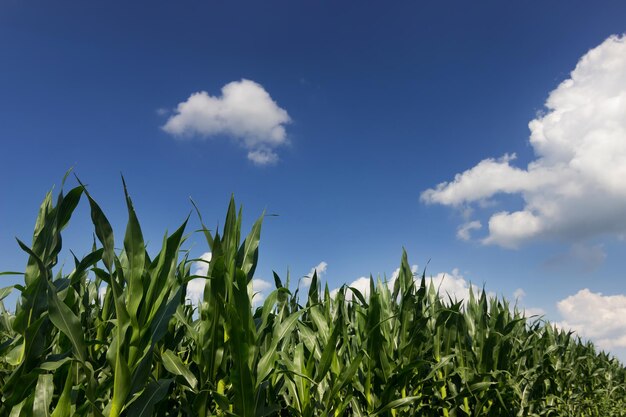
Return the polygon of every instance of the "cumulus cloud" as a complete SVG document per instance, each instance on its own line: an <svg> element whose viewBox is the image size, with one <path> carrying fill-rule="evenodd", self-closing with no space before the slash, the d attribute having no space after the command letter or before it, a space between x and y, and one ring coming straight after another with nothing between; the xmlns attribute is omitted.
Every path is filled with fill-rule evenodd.
<svg viewBox="0 0 626 417"><path fill-rule="evenodd" d="M250 283L248 289L252 297L253 295L252 302L253 306L257 306L261 304L265 298L267 292L272 286L272 284L262 279L254 278ZM206 280L205 278L194 278L188 283L186 299L193 305L198 305L203 297ZM204 252L199 258L200 260L193 263L192 270L192 275L206 276L208 272L209 264L212 258L212 252Z"/></svg>
<svg viewBox="0 0 626 417"><path fill-rule="evenodd" d="M248 159L258 166L275 164L279 160L278 155L274 152L270 150L266 149L261 149L257 150L248 152Z"/></svg>
<svg viewBox="0 0 626 417"><path fill-rule="evenodd" d="M369 298L370 292L370 278L368 277L362 276L351 282L346 286L354 288L360 292L365 298ZM397 268L392 274L390 278L385 281L389 289L392 290L394 286L395 282L399 276L400 268ZM346 299L352 300L354 297L351 290L346 291ZM418 265L412 265L411 268L412 274L415 276L418 270ZM336 288L330 293L333 298L336 295L340 288ZM377 285L377 280L375 280L375 285Z"/></svg>
<svg viewBox="0 0 626 417"><path fill-rule="evenodd" d="M366 298L368 298L370 293L370 278L364 277L360 277L348 284L347 285L348 287L352 287L356 289ZM346 299L351 300L355 297L354 296L351 290L347 290L346 295ZM331 290L330 295L333 299L339 291L339 288Z"/></svg>
<svg viewBox="0 0 626 417"><path fill-rule="evenodd" d="M525 306L524 299L526 296L526 292L522 288L518 288L514 291L513 295L517 309L523 312L526 317L539 316L544 316L546 313L544 309L536 307L529 307Z"/></svg>
<svg viewBox="0 0 626 417"><path fill-rule="evenodd" d="M259 278L253 278L249 285L249 291L252 298L252 305L257 306L261 305L265 299L267 295L268 290L272 289L272 284L269 282Z"/></svg>
<svg viewBox="0 0 626 417"><path fill-rule="evenodd" d="M482 228L482 225L480 221L470 221L460 226L457 230L457 238L467 241L471 239L471 234L472 230L478 230Z"/></svg>
<svg viewBox="0 0 626 417"><path fill-rule="evenodd" d="M393 288L398 277L400 272L400 268L397 268L392 274L390 278L387 280L387 284L390 289L394 289ZM411 272L415 278L418 272L418 265L412 265L411 268ZM368 290L369 292L369 288L368 286Z"/></svg>
<svg viewBox="0 0 626 417"><path fill-rule="evenodd" d="M626 107L626 37L612 36L582 57L568 78L550 93L545 105L546 111L530 122L530 143L537 157L524 168L514 167L515 154L505 155L498 159L490 158L455 176L453 180L424 191L421 196L422 201L456 207L463 209L469 205L484 207L480 204L502 193L520 195L525 203L519 211L502 211L492 214L488 224L488 235L482 239L482 243L514 248L533 239L556 239L576 242L604 234L626 235Z"/></svg>
<svg viewBox="0 0 626 417"><path fill-rule="evenodd" d="M303 277L300 281L299 287L302 289L309 287L313 276L316 271L319 280L326 272L328 264L324 260L316 266L311 269L307 275Z"/></svg>
<svg viewBox="0 0 626 417"><path fill-rule="evenodd" d="M101 285L98 289L98 297L101 302L103 302L106 295L106 292L108 288L108 285L106 284L101 284Z"/></svg>
<svg viewBox="0 0 626 417"><path fill-rule="evenodd" d="M546 311L542 308L536 307L532 307L518 306L519 307L517 308L523 312L525 317L528 318L538 319L546 315Z"/></svg>
<svg viewBox="0 0 626 417"><path fill-rule="evenodd" d="M468 301L470 289L476 294L480 294L482 288L469 283L456 267L449 273L439 273L426 279L426 284L435 286L433 287L439 290L439 294L444 302L451 298L458 301ZM357 289L367 299L370 294L370 278L366 277L361 277L346 285ZM394 284L398 277L400 269L398 268L392 274L390 278L387 282L388 289L393 289ZM418 268L417 264L411 267L415 282L419 284L421 277L417 274ZM354 298L352 293L349 289L346 294L346 298L350 300ZM339 290L338 288L330 292L333 298ZM488 296L493 297L494 293L488 293Z"/></svg>
<svg viewBox="0 0 626 417"><path fill-rule="evenodd" d="M607 350L626 347L626 295L604 295L600 293L595 293L586 288L556 303L558 310L563 319L556 325L561 328L573 330L583 338L592 340L601 349Z"/></svg>
<svg viewBox="0 0 626 417"><path fill-rule="evenodd" d="M285 127L291 120L286 110L280 108L261 84L248 80L244 80L231 82L222 87L221 96L212 96L204 91L193 93L186 101L179 103L173 114L168 119L162 129L178 138L207 137L225 135L231 138L249 151L248 157L254 164L261 165L275 163L279 156L271 150L287 143L287 137Z"/></svg>
<svg viewBox="0 0 626 417"><path fill-rule="evenodd" d="M439 289L439 294L445 301L448 297L458 301L462 300L466 302L469 300L470 289L476 295L480 295L482 288L467 281L457 268L455 268L449 273L440 273L430 279L435 288ZM495 297L494 293L488 293L488 297Z"/></svg>
<svg viewBox="0 0 626 417"><path fill-rule="evenodd" d="M202 300L203 296L206 279L202 278L194 278L187 284L187 290L186 299L193 304L196 305ZM192 272L193 275L206 276L208 272L209 263L212 257L212 252L205 252L199 257L200 261L194 262Z"/></svg>

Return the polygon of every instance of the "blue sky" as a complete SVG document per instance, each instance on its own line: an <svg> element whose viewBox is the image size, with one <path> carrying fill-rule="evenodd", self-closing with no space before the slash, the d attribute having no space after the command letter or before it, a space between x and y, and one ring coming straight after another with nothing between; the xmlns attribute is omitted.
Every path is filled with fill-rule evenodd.
<svg viewBox="0 0 626 417"><path fill-rule="evenodd" d="M233 192L249 224L264 210L276 215L265 220L257 281L271 278L271 270L299 279L317 265L332 289L371 274L392 277L404 246L411 262L437 279L446 274L442 287L462 295L470 282L509 299L517 296L521 306L577 331L626 360L626 284L624 273L626 186L621 172L626 167L626 95L624 34L626 27L626 3L608 0L600 5L582 1L391 2L154 2L4 1L0 6L0 191L0 270L21 270L26 262L13 237L29 240L40 200L70 167L87 185L116 227L118 241L123 235L126 216L119 173L127 180L147 240L157 246L164 232L178 226L190 211L189 195L195 199L209 225L222 221L228 200ZM87 206L82 204L64 236L66 246L83 255L90 247L91 233ZM194 234L188 242L194 257L208 251L200 236ZM19 280L3 276L6 286Z"/></svg>

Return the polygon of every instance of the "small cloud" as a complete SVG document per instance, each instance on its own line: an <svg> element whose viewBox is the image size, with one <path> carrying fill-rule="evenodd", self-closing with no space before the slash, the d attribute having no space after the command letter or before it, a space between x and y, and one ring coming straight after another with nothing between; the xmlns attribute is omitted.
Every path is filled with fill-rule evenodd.
<svg viewBox="0 0 626 417"><path fill-rule="evenodd" d="M273 285L269 282L259 278L254 278L249 285L249 291L251 292L252 300L252 305L257 306L261 305L265 299L267 295L267 290L271 289Z"/></svg>
<svg viewBox="0 0 626 417"><path fill-rule="evenodd" d="M101 302L103 302L105 297L108 286L107 284L102 284L98 289L98 297Z"/></svg>
<svg viewBox="0 0 626 417"><path fill-rule="evenodd" d="M166 132L180 139L199 137L204 138L221 135L227 136L250 152L247 157L259 166L277 162L278 157L272 150L287 143L285 125L291 122L287 111L279 107L266 90L258 83L245 79L229 83L222 87L222 96L212 96L204 91L194 93L185 101L180 103L162 128Z"/></svg>
<svg viewBox="0 0 626 417"><path fill-rule="evenodd" d="M521 288L517 288L513 294L515 302L515 306L518 311L522 311L525 317L542 316L546 314L545 310L541 308L535 307L526 307L524 304L524 299L527 295L525 291Z"/></svg>
<svg viewBox="0 0 626 417"><path fill-rule="evenodd" d="M187 287L186 299L194 305L198 305L203 298L204 290L206 282L206 279L200 278L195 278L188 282Z"/></svg>
<svg viewBox="0 0 626 417"><path fill-rule="evenodd" d="M544 309L535 307L521 307L521 309L524 314L524 316L528 318L533 317L538 318L542 316L545 316L546 312Z"/></svg>
<svg viewBox="0 0 626 417"><path fill-rule="evenodd" d="M259 149L261 150L250 151L247 156L249 160L253 162L254 164L259 166L268 165L272 165L277 163L279 159L277 154L271 150L263 149Z"/></svg>
<svg viewBox="0 0 626 417"><path fill-rule="evenodd" d="M170 112L170 110L165 108L158 108L156 111L157 115L161 116L165 116L169 114Z"/></svg>
<svg viewBox="0 0 626 417"><path fill-rule="evenodd" d="M500 158L487 158L451 179L421 193L422 202L461 208L471 206L486 211L490 206L485 204L502 194L519 195L523 200L523 206L516 210L492 213L488 223L488 235L481 242L509 248L516 248L527 242L543 239L558 240L576 243L603 235L622 236L626 233L626 156L626 36L611 36L580 59L568 78L550 92L545 105L546 109L529 123L530 135L529 142L537 157L525 167L514 167L515 154L506 154Z"/></svg>
<svg viewBox="0 0 626 417"><path fill-rule="evenodd" d="M358 290L365 298L369 298L370 290L370 278L364 277L360 277L353 281L346 286L352 287ZM347 290L346 295L346 299L351 300L354 298L352 291ZM334 298L339 291L339 287L330 291L330 296Z"/></svg>
<svg viewBox="0 0 626 417"><path fill-rule="evenodd" d="M460 209L460 213L462 217L466 222L470 219L474 212L474 208L473 207L469 205L466 205Z"/></svg>
<svg viewBox="0 0 626 417"><path fill-rule="evenodd" d="M262 279L256 278L255 277L252 281L252 288L254 292L262 292L272 288L272 284L269 282Z"/></svg>
<svg viewBox="0 0 626 417"><path fill-rule="evenodd" d="M199 261L194 262L192 274L195 275L206 276L208 273L209 263L212 258L212 252L205 252L199 257Z"/></svg>
<svg viewBox="0 0 626 417"><path fill-rule="evenodd" d="M393 288L398 277L400 272L400 268L397 268L392 274L390 278L387 280L387 284L390 289L394 289ZM418 271L418 265L412 265L411 267L411 271L414 277L416 275Z"/></svg>
<svg viewBox="0 0 626 417"><path fill-rule="evenodd" d="M439 290L439 294L444 303L449 297L455 300L468 301L470 288L476 294L480 294L482 288L470 284L466 281L457 268L454 268L451 273L439 273L426 279L426 285L433 285L435 289ZM366 277L361 277L348 284L348 287L353 287L360 291L364 297L368 298L370 294L370 278ZM391 291L399 275L399 268L392 273L391 277L387 282L387 286ZM417 275L418 266L414 264L411 268L416 283L418 286L422 278ZM349 289L346 294L347 299L353 299L353 295ZM338 288L331 291L331 296L334 297L340 289ZM494 293L488 293L488 297L495 297Z"/></svg>
<svg viewBox="0 0 626 417"><path fill-rule="evenodd" d="M328 264L324 260L316 266L311 269L307 275L303 277L300 281L299 287L302 289L309 287L313 276L316 271L319 280L326 272Z"/></svg>
<svg viewBox="0 0 626 417"><path fill-rule="evenodd" d="M482 225L480 221L471 221L460 226L457 231L457 238L461 240L467 241L471 239L471 230L478 230L482 228Z"/></svg>
<svg viewBox="0 0 626 417"><path fill-rule="evenodd" d="M369 298L370 292L370 278L364 276L358 278L350 283L347 287L352 287L358 290L366 299ZM386 286L392 291L395 284L395 281L399 278L400 268L397 268L391 275L389 279L386 280ZM411 271L414 277L416 276L418 269L418 265L411 265ZM353 299L353 294L349 289L346 294L346 298L350 300ZM331 296L335 297L335 295L339 290L338 288L331 291ZM375 278L375 285L377 285L377 281Z"/></svg>
<svg viewBox="0 0 626 417"><path fill-rule="evenodd" d="M186 298L192 305L198 305L203 298L206 279L204 278L193 278L187 285L187 293ZM272 284L262 279L254 278L249 285L250 296L254 295L252 302L253 306L257 306L262 303L266 296L267 290L271 288ZM192 269L192 275L205 276L208 274L209 263L212 258L212 252L205 252L198 258L201 260L194 262Z"/></svg>
<svg viewBox="0 0 626 417"><path fill-rule="evenodd" d="M365 298L369 298L370 292L370 278L366 277L360 277L354 281L349 284L349 287L352 287L358 290ZM350 294L346 297L351 300L354 296L350 290Z"/></svg>
<svg viewBox="0 0 626 417"><path fill-rule="evenodd" d="M326 274L327 269L328 265L325 261L321 261L318 265L312 268L311 269L307 275L312 278L315 273L317 273L318 278L320 278L324 275Z"/></svg>
<svg viewBox="0 0 626 417"><path fill-rule="evenodd" d="M567 330L574 330L579 336L591 340L600 348L606 350L626 347L626 295L622 294L610 295L604 295L600 293L595 293L585 288L557 303L557 308L563 320L557 323L558 327Z"/></svg>
<svg viewBox="0 0 626 417"><path fill-rule="evenodd" d="M206 279L202 278L193 278L187 285L187 292L186 299L196 306L203 297ZM209 263L212 257L212 252L205 252L200 257L201 261L194 261L192 273L193 275L206 276L208 273Z"/></svg>
<svg viewBox="0 0 626 417"><path fill-rule="evenodd" d="M478 295L482 292L482 288L468 282L460 272L458 268L454 268L450 273L440 273L429 279L427 279L427 284L432 283L435 288L439 290L439 296L445 300L449 297L453 300L468 302L469 298L470 290L476 295ZM490 297L494 297L496 295L490 292L486 294Z"/></svg>

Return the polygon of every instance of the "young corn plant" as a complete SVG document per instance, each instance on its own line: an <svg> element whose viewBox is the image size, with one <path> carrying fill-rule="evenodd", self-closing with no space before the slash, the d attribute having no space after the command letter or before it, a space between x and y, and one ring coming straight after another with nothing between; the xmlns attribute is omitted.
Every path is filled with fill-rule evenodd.
<svg viewBox="0 0 626 417"><path fill-rule="evenodd" d="M123 240L116 245L112 226L89 191L80 183L66 194L61 191L55 201L48 192L40 208L30 245L17 241L28 257L21 284L0 289L0 416L84 416L95 417L156 416L327 417L350 416L626 416L626 369L614 358L568 332L539 320L530 321L504 300L471 291L467 300L456 300L439 293L425 275L415 276L403 251L398 277L391 283L371 277L367 292L345 286L333 292L313 274L307 293L289 290L290 276L284 281L274 272L275 288L258 308L253 305L252 283L258 258L262 215L242 239L242 212L231 198L222 230L209 231L196 207L201 232L212 255L205 276L191 275L192 262L185 247L188 218L171 234L166 233L157 254L150 257L128 189L123 185L128 221ZM73 268L68 274L57 265L62 248L61 235L83 197L88 203L96 239L83 258L73 256ZM204 294L197 304L186 302L187 285L194 278L205 278ZM4 303L12 291L19 295L15 308L7 308Z"/></svg>

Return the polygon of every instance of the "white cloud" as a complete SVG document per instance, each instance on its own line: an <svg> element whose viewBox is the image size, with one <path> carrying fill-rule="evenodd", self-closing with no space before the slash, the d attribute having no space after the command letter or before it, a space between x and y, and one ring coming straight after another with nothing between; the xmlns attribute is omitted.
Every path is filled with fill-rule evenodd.
<svg viewBox="0 0 626 417"><path fill-rule="evenodd" d="M202 278L193 278L187 285L187 290L186 299L196 306L203 297L204 290L206 279ZM194 261L192 273L193 275L206 276L208 272L209 263L212 257L211 252L205 252L200 257L201 261Z"/></svg>
<svg viewBox="0 0 626 417"><path fill-rule="evenodd" d="M466 281L464 277L456 267L449 273L440 273L426 281L428 285L431 281L435 288L439 290L439 294L444 300L448 300L448 296L454 300L467 302L469 299L470 288L477 297L482 292L482 288L470 283ZM496 296L492 293L487 294L491 297Z"/></svg>
<svg viewBox="0 0 626 417"><path fill-rule="evenodd" d="M203 297L206 280L202 278L195 278L188 282L187 287L186 299L192 303L192 304L197 305L201 301Z"/></svg>
<svg viewBox="0 0 626 417"><path fill-rule="evenodd" d="M478 230L482 228L482 225L480 221L471 221L459 226L457 233L457 238L467 241L471 239L471 230Z"/></svg>
<svg viewBox="0 0 626 417"><path fill-rule="evenodd" d="M442 273L426 278L426 285L433 285L435 289L439 289L439 295L445 303L450 296L453 300L461 301L459 300L468 301L470 288L477 296L483 290L479 287L468 283L458 269L454 268L451 273ZM360 277L346 286L353 287L360 291L366 299L370 294L370 279L367 277ZM398 268L392 273L391 277L387 282L388 289L393 289L394 284L398 277L400 268ZM416 283L418 286L422 278L417 274L418 266L414 264L411 268ZM346 294L346 298L350 300L353 299L353 295L349 289ZM332 298L336 295L339 289L335 289L331 291ZM488 293L488 296L493 297L494 293Z"/></svg>
<svg viewBox="0 0 626 417"><path fill-rule="evenodd" d="M267 290L271 288L272 284L261 279L254 278L249 285L250 296L253 296L252 303L254 306L261 305L266 296ZM188 283L186 299L194 305L197 305L202 300L206 281L204 278L194 278ZM212 258L212 252L205 252L198 258L202 260L194 262L192 269L192 275L206 276L208 272L209 264Z"/></svg>
<svg viewBox="0 0 626 417"><path fill-rule="evenodd" d="M348 284L347 285L348 287L352 287L356 289L366 298L368 298L370 293L370 278L364 277L360 277ZM348 289L345 294L346 299L351 300L354 298L352 291ZM339 291L339 288L335 288L330 293L330 295L333 299Z"/></svg>
<svg viewBox="0 0 626 417"><path fill-rule="evenodd" d="M525 317L534 319L538 319L543 316L545 316L546 312L544 309L536 307L526 307L522 306L517 308L523 312Z"/></svg>
<svg viewBox="0 0 626 417"><path fill-rule="evenodd" d="M592 340L599 348L607 350L626 347L626 295L610 295L606 296L601 293L595 293L586 288L558 302L557 307L563 319L556 325L566 330L570 329L576 331L581 337Z"/></svg>
<svg viewBox="0 0 626 417"><path fill-rule="evenodd" d="M222 87L222 96L212 96L204 91L193 93L186 101L179 103L173 114L163 126L163 130L179 138L187 138L196 136L205 137L220 135L225 135L230 137L249 151L248 158L256 164L260 165L274 163L278 160L278 156L271 150L286 143L287 139L285 127L291 120L286 110L280 108L265 89L259 84L249 80L244 80L231 82Z"/></svg>
<svg viewBox="0 0 626 417"><path fill-rule="evenodd" d="M370 292L370 278L368 277L362 276L353 281L346 286L352 287L358 290L365 298L369 298ZM394 285L399 275L400 269L401 268L397 268L391 275L391 277L386 280L386 284L390 290L393 290ZM411 265L411 271L414 277L416 276L418 269L418 265ZM346 294L346 298L350 300L354 299L351 291L347 290ZM339 290L338 288L331 291L331 296L334 297ZM377 285L377 281L375 278L375 285Z"/></svg>
<svg viewBox="0 0 626 417"><path fill-rule="evenodd" d="M531 240L540 238L557 239L576 242L596 236L607 234L622 236L626 233L626 109L626 37L612 36L582 57L568 78L551 92L545 104L547 111L529 123L530 139L536 158L524 169L511 165L516 155L505 155L499 159L485 159L472 168L455 176L454 180L443 183L422 193L421 197L424 202L441 204L465 209L469 204L484 208L481 204L500 193L516 194L522 196L524 207L515 212L503 211L493 214L488 222L489 233L481 242L513 248Z"/></svg>
<svg viewBox="0 0 626 417"><path fill-rule="evenodd" d="M399 276L400 268L397 268L392 274L390 278L387 280L387 284L390 289L393 289L395 282ZM414 277L415 277L418 271L418 265L412 265L411 267L411 271Z"/></svg>
<svg viewBox="0 0 626 417"><path fill-rule="evenodd" d="M253 278L249 285L249 292L252 297L252 305L257 306L261 305L265 299L267 295L267 290L272 289L272 284L269 282L259 278Z"/></svg>
<svg viewBox="0 0 626 417"><path fill-rule="evenodd" d="M324 260L316 266L311 269L307 275L303 277L300 281L299 287L302 289L309 287L313 276L316 271L317 273L318 280L326 273L328 264Z"/></svg>
<svg viewBox="0 0 626 417"><path fill-rule="evenodd" d="M102 301L103 303L106 294L107 288L108 290L108 285L103 283L98 289L98 297L101 303Z"/></svg>
<svg viewBox="0 0 626 417"><path fill-rule="evenodd" d="M544 309L536 307L526 307L524 303L524 299L526 296L526 292L521 288L517 288L513 293L515 305L513 306L517 307L517 310L522 311L526 317L539 316L543 316L547 313Z"/></svg>
<svg viewBox="0 0 626 417"><path fill-rule="evenodd" d="M194 262L192 274L197 275L206 276L208 273L209 263L212 258L212 252L205 252L197 259L201 260Z"/></svg>
<svg viewBox="0 0 626 417"><path fill-rule="evenodd" d="M263 166L264 165L270 165L274 164L278 162L278 155L274 152L270 150L264 149L258 149L260 150L250 151L247 156L250 161L257 165Z"/></svg>

